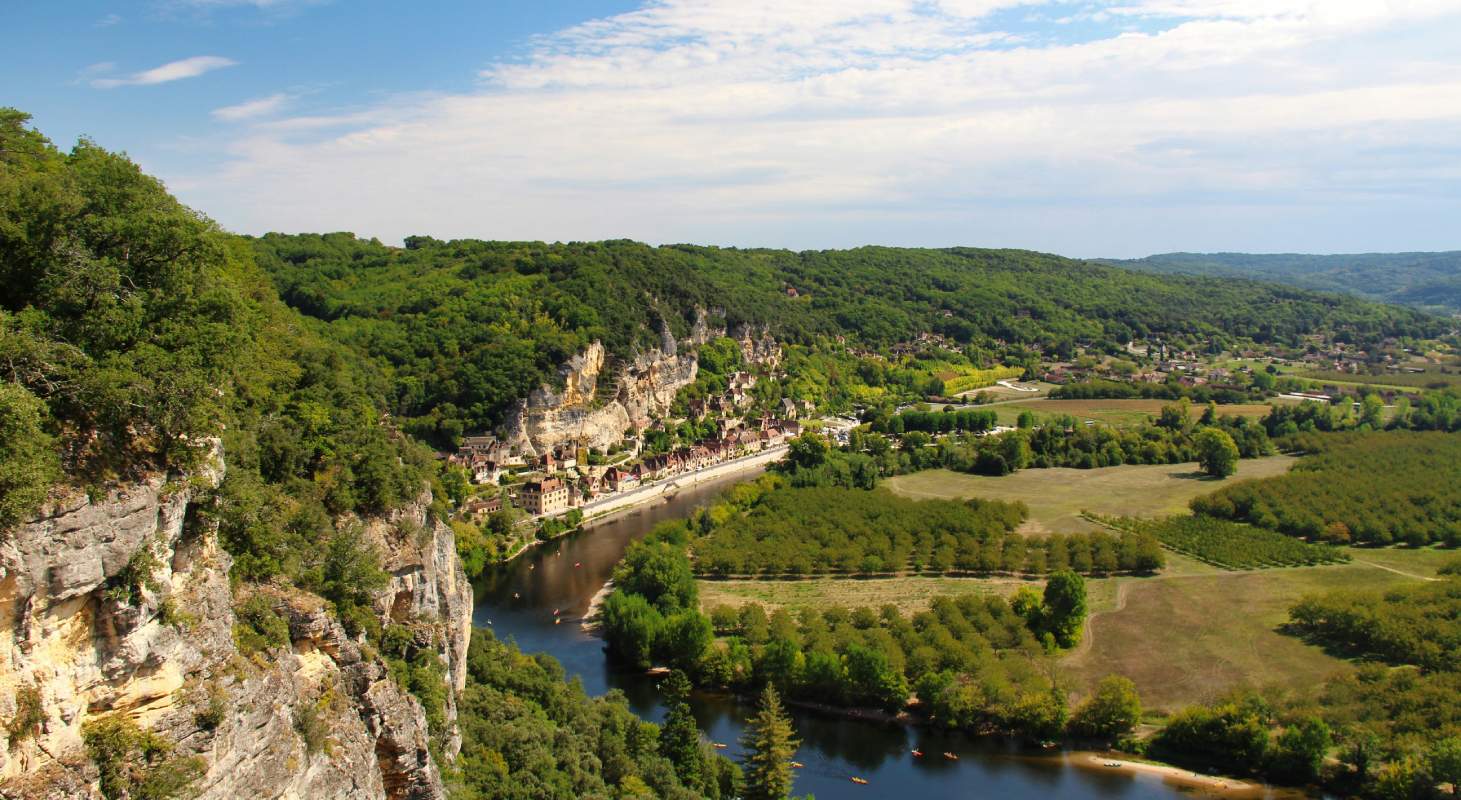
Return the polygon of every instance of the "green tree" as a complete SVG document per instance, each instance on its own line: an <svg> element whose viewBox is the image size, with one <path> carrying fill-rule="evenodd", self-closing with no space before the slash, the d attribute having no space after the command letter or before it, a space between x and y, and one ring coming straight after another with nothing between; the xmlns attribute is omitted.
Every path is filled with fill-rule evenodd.
<svg viewBox="0 0 1461 800"><path fill-rule="evenodd" d="M1461 789L1461 736L1452 736L1433 743L1427 752L1426 759L1428 770L1433 780L1438 783L1448 783Z"/></svg>
<svg viewBox="0 0 1461 800"><path fill-rule="evenodd" d="M601 611L604 627L605 638L611 651L622 660L641 669L651 667L655 644L664 626L663 616L641 595L616 590L605 600Z"/></svg>
<svg viewBox="0 0 1461 800"><path fill-rule="evenodd" d="M655 649L665 660L681 669L688 670L695 669L714 638L710 619L694 609L679 612L667 618L656 640Z"/></svg>
<svg viewBox="0 0 1461 800"><path fill-rule="evenodd" d="M1051 574L1045 588L1043 598L1045 628L1061 647L1072 647L1080 641L1087 611L1087 597L1084 579L1078 574L1069 570L1061 570Z"/></svg>
<svg viewBox="0 0 1461 800"><path fill-rule="evenodd" d="M1094 693L1074 713L1070 722L1070 729L1074 735L1107 740L1114 740L1132 731L1141 720L1142 707L1135 683L1120 675L1108 675L1100 681Z"/></svg>
<svg viewBox="0 0 1461 800"><path fill-rule="evenodd" d="M793 778L791 761L799 744L790 719L783 710L780 698L774 687L768 684L760 695L757 712L748 721L741 742L746 752L743 758L746 800L784 800L791 790Z"/></svg>
<svg viewBox="0 0 1461 800"><path fill-rule="evenodd" d="M659 737L659 752L674 765L675 771L684 785L697 790L704 782L702 749L699 730L689 704L690 683L682 671L674 669L661 685L667 712Z"/></svg>
<svg viewBox="0 0 1461 800"><path fill-rule="evenodd" d="M1225 478L1235 473L1240 453L1232 438L1227 432L1215 427L1209 427L1201 430L1194 439L1194 444L1201 467L1209 475L1219 478Z"/></svg>
<svg viewBox="0 0 1461 800"><path fill-rule="evenodd" d="M1296 724L1287 726L1278 737L1271 754L1271 769L1275 775L1286 781L1294 783L1310 783L1317 779L1325 756L1332 743L1331 731L1323 720L1314 716L1308 716Z"/></svg>
<svg viewBox="0 0 1461 800"><path fill-rule="evenodd" d="M615 568L613 576L616 588L621 592L639 595L665 613L680 609L696 608L697 588L688 559L682 549L668 542L642 540L628 547L623 561Z"/></svg>
<svg viewBox="0 0 1461 800"><path fill-rule="evenodd" d="M821 465L827 459L828 449L826 441L819 435L808 432L792 440L789 446L789 452L788 456L793 463L804 469L812 469Z"/></svg>
<svg viewBox="0 0 1461 800"><path fill-rule="evenodd" d="M16 524L35 512L60 474L54 439L44 431L43 421L47 414L44 404L23 386L0 382L0 531Z"/></svg>

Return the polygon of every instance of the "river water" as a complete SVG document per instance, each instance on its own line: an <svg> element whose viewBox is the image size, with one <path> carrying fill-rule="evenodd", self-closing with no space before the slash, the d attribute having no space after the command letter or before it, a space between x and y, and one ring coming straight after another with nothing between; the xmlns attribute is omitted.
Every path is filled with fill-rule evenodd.
<svg viewBox="0 0 1461 800"><path fill-rule="evenodd" d="M818 799L889 797L895 791L908 800L989 798L1020 800L1039 798L1168 798L1195 790L1169 787L1158 776L1106 772L1038 752L1023 752L1007 744L892 724L857 720L791 708L801 746L796 759L806 765L796 773L795 794L814 793ZM652 677L614 669L605 658L602 641L580 625L593 597L608 579L626 547L662 520L684 517L745 475L688 488L667 503L636 509L568 537L548 543L483 576L477 586L475 624L493 628L500 639L513 639L524 652L549 652L595 696L617 688L625 693L633 710L645 719L662 722L664 712ZM735 759L740 754L738 739L751 707L737 698L713 693L696 693L691 702L700 726L710 740L728 745L722 752ZM869 780L868 786L851 783L853 776ZM943 758L945 751L959 755L958 762ZM928 754L914 759L913 748Z"/></svg>

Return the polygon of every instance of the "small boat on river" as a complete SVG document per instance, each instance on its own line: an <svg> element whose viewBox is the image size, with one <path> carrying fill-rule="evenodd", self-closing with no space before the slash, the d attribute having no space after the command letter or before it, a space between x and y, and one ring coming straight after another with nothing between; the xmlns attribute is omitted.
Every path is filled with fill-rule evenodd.
<svg viewBox="0 0 1461 800"><path fill-rule="evenodd" d="M956 761L959 759L959 756L951 752L945 751L943 754L944 757L949 760Z"/></svg>
<svg viewBox="0 0 1461 800"><path fill-rule="evenodd" d="M919 758L923 757L924 753L918 749L914 749L910 752L914 757Z"/></svg>
<svg viewBox="0 0 1461 800"><path fill-rule="evenodd" d="M852 777L851 780L853 783L861 785L867 785L869 782L865 779L858 777Z"/></svg>

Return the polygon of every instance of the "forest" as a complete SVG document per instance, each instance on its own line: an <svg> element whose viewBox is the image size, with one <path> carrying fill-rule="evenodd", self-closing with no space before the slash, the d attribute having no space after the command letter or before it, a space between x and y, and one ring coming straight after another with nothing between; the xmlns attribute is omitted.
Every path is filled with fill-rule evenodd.
<svg viewBox="0 0 1461 800"><path fill-rule="evenodd" d="M1131 260L1113 260L1104 262L1128 268L1167 274L1182 274L1245 278L1283 283L1311 290L1347 292L1368 299L1429 309L1448 314L1461 311L1461 251L1443 252L1379 253L1320 255L1294 254L1197 253L1169 253Z"/></svg>
<svg viewBox="0 0 1461 800"><path fill-rule="evenodd" d="M1406 310L1263 284L1138 273L1026 251L973 249L921 250L869 247L854 250L798 252L686 246L653 247L628 241L560 244L409 238L400 249L346 234L271 235L251 240L255 256L288 304L317 322L316 331L370 359L391 381L390 411L407 430L438 442L494 426L532 389L554 377L557 366L589 341L599 339L620 359L659 342L660 329L684 336L699 309L711 310L713 324L765 326L781 341L807 347L842 338L875 350L936 333L956 343L992 349L999 342L1067 352L1079 341L1116 344L1153 335L1202 335L1224 340L1293 341L1314 330L1327 330L1346 340L1365 341L1391 336L1423 336L1443 333L1441 320Z"/></svg>
<svg viewBox="0 0 1461 800"><path fill-rule="evenodd" d="M1402 431L1371 432L1355 431L1302 437L1299 441L1313 453L1300 460L1289 474L1260 480L1240 482L1193 500L1190 507L1199 514L1238 521L1312 540L1373 545L1442 543L1452 546L1461 545L1461 483L1456 480L1456 466L1461 463L1461 438L1446 433Z"/></svg>
<svg viewBox="0 0 1461 800"><path fill-rule="evenodd" d="M884 490L775 487L775 482L762 480L762 492L743 491L734 496L739 505L723 502L713 505L693 523L704 532L692 540L693 566L698 574L713 576L842 574L866 576L901 572L995 574L1040 576L1066 568L1087 576L1156 571L1164 561L1155 539L1143 533L1113 535L1101 532L1027 537L1014 531L1028 514L1022 504L996 501L909 500Z"/></svg>
<svg viewBox="0 0 1461 800"><path fill-rule="evenodd" d="M460 706L463 743L459 759L447 777L454 797L469 800L508 798L647 796L678 800L733 798L740 795L740 769L702 742L688 754L674 750L659 726L639 719L619 693L593 698L586 695L577 680L567 681L563 667L549 655L526 655L512 644L497 640L489 628L473 630L468 658L469 679ZM705 777L687 787L679 776L685 772L681 762L695 760L695 775Z"/></svg>

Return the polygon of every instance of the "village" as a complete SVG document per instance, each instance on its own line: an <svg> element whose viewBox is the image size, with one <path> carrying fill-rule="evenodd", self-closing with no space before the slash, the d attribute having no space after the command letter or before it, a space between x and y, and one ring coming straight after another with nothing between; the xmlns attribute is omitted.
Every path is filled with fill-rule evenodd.
<svg viewBox="0 0 1461 800"><path fill-rule="evenodd" d="M816 411L811 403L782 399L775 407L775 415L765 410L755 414L753 389L759 378L748 371L730 375L726 392L705 399L688 401L686 417L655 419L643 427L628 429L619 443L605 449L587 447L575 441L537 449L529 441L510 443L491 435L465 437L457 451L446 457L447 464L464 469L479 493L462 507L463 516L477 521L508 508L537 521L566 516L578 521L586 513L619 505L611 501L652 484L689 477L747 457L782 450L786 442L802 434L803 422ZM687 443L679 433L684 422L703 423L710 419L716 434Z"/></svg>

